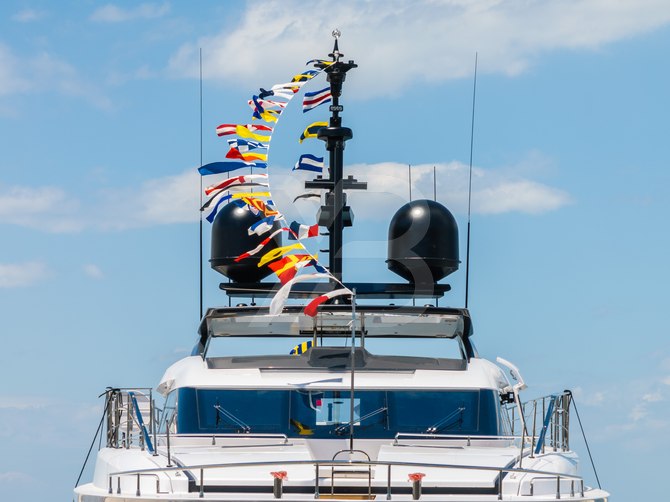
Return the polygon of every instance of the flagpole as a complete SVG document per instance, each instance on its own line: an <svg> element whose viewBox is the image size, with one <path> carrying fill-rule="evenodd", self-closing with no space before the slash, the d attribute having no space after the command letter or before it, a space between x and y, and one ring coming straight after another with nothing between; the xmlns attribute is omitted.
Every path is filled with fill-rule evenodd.
<svg viewBox="0 0 670 502"><path fill-rule="evenodd" d="M471 218L471 205L472 183L473 146L474 138L475 109L476 95L477 69L478 58L478 54L476 51L475 58L473 88L472 108L471 127L470 157L469 168L468 200L467 233L466 258L466 269L465 292L465 308L468 308L469 288L470 251Z"/></svg>

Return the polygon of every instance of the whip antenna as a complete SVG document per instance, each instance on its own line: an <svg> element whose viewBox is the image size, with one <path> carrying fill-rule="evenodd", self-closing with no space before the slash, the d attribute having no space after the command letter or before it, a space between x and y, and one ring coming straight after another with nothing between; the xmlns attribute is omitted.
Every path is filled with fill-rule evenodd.
<svg viewBox="0 0 670 502"><path fill-rule="evenodd" d="M199 219L199 319L201 319L203 315L203 229L202 212ZM203 166L203 109L202 86L202 47L199 50L199 84L200 118L200 166ZM202 176L200 176L200 207L203 207L203 185Z"/></svg>
<svg viewBox="0 0 670 502"><path fill-rule="evenodd" d="M477 68L478 58L478 54L476 51L475 57L472 106L471 127L470 155L469 168L468 199L466 252L466 269L465 292L465 308L468 308L469 286L470 244L471 220L471 206L472 184L473 147L474 139L475 108L476 96Z"/></svg>

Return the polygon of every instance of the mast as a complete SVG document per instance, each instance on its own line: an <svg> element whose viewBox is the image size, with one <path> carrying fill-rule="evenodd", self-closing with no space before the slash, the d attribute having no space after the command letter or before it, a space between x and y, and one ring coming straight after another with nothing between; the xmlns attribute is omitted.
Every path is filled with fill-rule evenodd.
<svg viewBox="0 0 670 502"><path fill-rule="evenodd" d="M353 133L350 128L342 127L342 119L340 115L344 108L339 102L347 72L357 66L352 59L346 62L340 60L343 56L338 47L338 39L342 33L336 29L331 33L335 39L333 51L330 55L332 62L318 62L314 66L325 71L331 90L331 100L329 126L318 131L317 137L325 142L329 155L329 176L326 180L319 176L314 180L305 182L306 189L326 189L325 202L321 207L317 216L319 226L327 227L329 239L329 269L331 273L337 280L342 281L342 266L343 228L353 224L353 213L350 207L346 205L346 198L345 189L367 189L367 183L358 181L351 176L345 180L343 173L343 154L346 141L353 138Z"/></svg>

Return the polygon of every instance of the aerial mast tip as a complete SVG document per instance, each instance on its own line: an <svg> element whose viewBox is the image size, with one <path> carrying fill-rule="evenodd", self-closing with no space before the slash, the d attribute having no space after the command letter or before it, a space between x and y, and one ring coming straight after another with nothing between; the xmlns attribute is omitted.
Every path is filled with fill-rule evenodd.
<svg viewBox="0 0 670 502"><path fill-rule="evenodd" d="M333 62L338 62L343 55L339 50L338 44L338 40L341 35L341 31L337 28L335 28L331 33L334 38L335 39L334 44L333 52L329 55L333 60Z"/></svg>

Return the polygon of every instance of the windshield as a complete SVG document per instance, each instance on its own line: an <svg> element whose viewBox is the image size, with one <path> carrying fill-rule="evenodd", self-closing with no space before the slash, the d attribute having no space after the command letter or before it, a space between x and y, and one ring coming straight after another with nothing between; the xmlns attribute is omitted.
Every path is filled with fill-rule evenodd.
<svg viewBox="0 0 670 502"><path fill-rule="evenodd" d="M177 429L181 433L280 433L292 437L334 438L348 435L351 421L352 402L349 391L301 389L287 390L229 390L181 388L178 397ZM355 392L353 406L354 431L358 438L393 438L397 432L408 433L462 435L497 435L499 431L499 406L495 390L360 390Z"/></svg>

